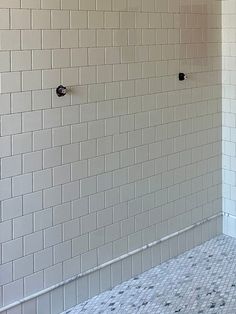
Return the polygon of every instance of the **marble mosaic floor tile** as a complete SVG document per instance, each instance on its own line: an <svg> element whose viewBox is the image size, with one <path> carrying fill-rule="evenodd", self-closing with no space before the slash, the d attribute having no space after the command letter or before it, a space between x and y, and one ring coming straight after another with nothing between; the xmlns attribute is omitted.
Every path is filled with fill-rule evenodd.
<svg viewBox="0 0 236 314"><path fill-rule="evenodd" d="M236 240L226 236L220 236L204 244L189 251L182 255L148 271L139 276L128 281L77 306L72 310L66 313L75 314L81 313L88 314L117 313L128 314L143 313L168 314L172 313L199 314L236 314Z"/></svg>

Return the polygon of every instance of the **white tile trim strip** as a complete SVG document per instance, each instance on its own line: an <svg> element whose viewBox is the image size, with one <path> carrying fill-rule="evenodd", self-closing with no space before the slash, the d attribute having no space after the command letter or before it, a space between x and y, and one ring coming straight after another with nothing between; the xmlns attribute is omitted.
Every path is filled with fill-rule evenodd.
<svg viewBox="0 0 236 314"><path fill-rule="evenodd" d="M144 246L138 249L134 250L130 252L103 264L102 264L87 271L77 275L50 287L39 292L31 295L18 301L1 308L0 313L1 313L24 303L37 298L54 290L58 288L66 285L82 277L90 275L90 274L98 271L120 261L151 248L165 241L169 240L195 228L209 222L221 217L222 217L222 213L219 213L215 215L205 219L179 231L171 234L151 243Z"/></svg>

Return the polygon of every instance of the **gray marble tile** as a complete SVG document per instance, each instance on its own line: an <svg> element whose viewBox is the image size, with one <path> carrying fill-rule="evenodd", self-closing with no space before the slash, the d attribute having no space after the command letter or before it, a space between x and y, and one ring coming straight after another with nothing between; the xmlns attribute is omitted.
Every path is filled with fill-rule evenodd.
<svg viewBox="0 0 236 314"><path fill-rule="evenodd" d="M220 236L182 255L148 271L128 281L77 306L68 312L69 314L88 313L98 314L101 313L125 313L129 314L142 313L168 314L172 313L199 314L236 314L236 239L224 236Z"/></svg>

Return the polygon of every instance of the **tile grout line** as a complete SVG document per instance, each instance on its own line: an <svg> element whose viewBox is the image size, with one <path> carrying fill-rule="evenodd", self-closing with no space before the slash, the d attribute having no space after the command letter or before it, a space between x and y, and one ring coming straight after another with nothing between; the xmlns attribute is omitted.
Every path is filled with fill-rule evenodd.
<svg viewBox="0 0 236 314"><path fill-rule="evenodd" d="M105 263L95 267L85 272L68 279L41 291L37 293L33 294L28 297L22 299L6 306L0 309L0 313L1 313L14 307L36 298L52 291L56 289L72 282L82 277L83 277L100 270L115 263L125 259L129 257L144 251L149 248L151 248L163 242L182 234L196 227L215 219L223 216L221 212L217 214L192 225L181 230L177 232L171 234L167 236L153 242L133 251L123 255L117 258Z"/></svg>

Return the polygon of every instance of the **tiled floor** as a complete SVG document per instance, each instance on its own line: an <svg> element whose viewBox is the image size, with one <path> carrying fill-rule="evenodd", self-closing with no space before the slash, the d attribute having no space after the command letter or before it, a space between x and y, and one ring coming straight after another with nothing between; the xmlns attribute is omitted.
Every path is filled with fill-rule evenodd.
<svg viewBox="0 0 236 314"><path fill-rule="evenodd" d="M197 313L216 314L236 314L236 240L225 236L220 236L190 251L151 270L116 287L112 290L104 293L78 306L68 313L70 314L87 313L127 313L131 314L138 313L150 313L161 314L178 313L193 314Z"/></svg>

